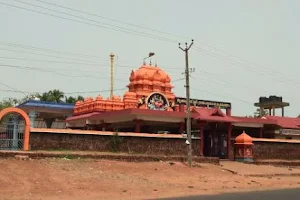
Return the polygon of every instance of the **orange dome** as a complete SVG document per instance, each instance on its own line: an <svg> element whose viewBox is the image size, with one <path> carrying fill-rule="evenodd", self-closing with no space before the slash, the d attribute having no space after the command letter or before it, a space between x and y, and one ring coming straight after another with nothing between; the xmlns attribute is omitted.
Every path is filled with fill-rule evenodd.
<svg viewBox="0 0 300 200"><path fill-rule="evenodd" d="M167 73L162 70L161 68L153 66L146 65L142 65L141 67L134 72L134 74L136 78L136 80L141 80L158 81L163 82L169 77Z"/></svg>
<svg viewBox="0 0 300 200"><path fill-rule="evenodd" d="M253 139L243 131L243 133L237 137L235 139L235 143L244 144L251 144L253 143Z"/></svg>

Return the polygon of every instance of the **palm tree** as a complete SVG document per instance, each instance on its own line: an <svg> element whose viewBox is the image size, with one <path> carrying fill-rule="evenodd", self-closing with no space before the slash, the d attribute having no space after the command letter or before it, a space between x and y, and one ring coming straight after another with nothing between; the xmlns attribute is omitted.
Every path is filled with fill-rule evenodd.
<svg viewBox="0 0 300 200"><path fill-rule="evenodd" d="M65 97L65 101L66 103L70 103L74 104L78 101L83 101L84 99L84 97L80 96L75 97L71 96L67 97Z"/></svg>
<svg viewBox="0 0 300 200"><path fill-rule="evenodd" d="M60 91L61 90L53 89L55 90L51 90L47 92L42 93L42 95L38 95L38 98L42 101L55 102L60 103L58 102L63 102L63 100L62 100L64 97L64 92Z"/></svg>
<svg viewBox="0 0 300 200"><path fill-rule="evenodd" d="M62 99L63 97L64 99L64 92L63 92L59 90L55 89L50 91L49 90L49 95L52 97L53 101L58 103L63 102Z"/></svg>

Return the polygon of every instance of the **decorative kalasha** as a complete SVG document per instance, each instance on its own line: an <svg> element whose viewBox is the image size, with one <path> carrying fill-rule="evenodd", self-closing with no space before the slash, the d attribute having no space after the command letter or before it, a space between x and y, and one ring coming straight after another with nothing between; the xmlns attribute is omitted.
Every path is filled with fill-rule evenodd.
<svg viewBox="0 0 300 200"><path fill-rule="evenodd" d="M238 136L235 140L235 161L244 162L253 162L253 139L248 135L244 132L242 134Z"/></svg>
<svg viewBox="0 0 300 200"><path fill-rule="evenodd" d="M147 108L153 110L167 110L169 106L167 99L161 94L159 93L155 93L153 94L152 94L148 97L147 102Z"/></svg>

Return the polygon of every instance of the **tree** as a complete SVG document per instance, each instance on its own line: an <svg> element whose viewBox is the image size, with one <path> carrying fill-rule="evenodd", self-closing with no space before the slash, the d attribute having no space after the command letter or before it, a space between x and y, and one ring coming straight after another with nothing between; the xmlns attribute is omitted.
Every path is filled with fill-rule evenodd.
<svg viewBox="0 0 300 200"><path fill-rule="evenodd" d="M268 111L264 109L262 109L262 113L260 113L260 108L257 108L256 112L254 112L254 118L258 118L268 115Z"/></svg>
<svg viewBox="0 0 300 200"><path fill-rule="evenodd" d="M2 100L0 103L0 110L2 110L9 107L13 107L19 104L19 100L15 98L10 98L6 100Z"/></svg>
<svg viewBox="0 0 300 200"><path fill-rule="evenodd" d="M65 97L65 102L68 103L73 103L74 104L78 101L83 101L84 99L84 97L83 97L79 95L80 96L75 97L71 96L67 97Z"/></svg>
<svg viewBox="0 0 300 200"><path fill-rule="evenodd" d="M61 100L65 97L64 92L60 91L60 90L55 89L50 91L49 91L54 101L55 102L59 103L60 102L64 102Z"/></svg>
<svg viewBox="0 0 300 200"><path fill-rule="evenodd" d="M296 117L300 118L300 114Z"/></svg>
<svg viewBox="0 0 300 200"><path fill-rule="evenodd" d="M41 96L39 93L38 98L42 101L55 102L59 103L64 101L62 100L65 96L64 97L64 92L60 91L61 90L53 89L55 90L51 90L47 92L42 93Z"/></svg>

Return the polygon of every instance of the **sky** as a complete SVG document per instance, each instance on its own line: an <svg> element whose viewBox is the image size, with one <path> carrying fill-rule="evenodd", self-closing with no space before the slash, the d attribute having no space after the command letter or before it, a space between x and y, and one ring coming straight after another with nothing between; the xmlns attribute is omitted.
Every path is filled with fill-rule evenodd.
<svg viewBox="0 0 300 200"><path fill-rule="evenodd" d="M184 52L178 48L178 43L190 43L193 38L194 43L189 52L189 68L195 68L195 72L191 73L191 98L199 99L232 102L232 115L251 116L256 109L253 104L258 101L259 97L273 95L281 96L291 105L285 109L285 115L295 117L300 113L299 76L300 29L299 25L300 13L300 1L294 0L245 0L211 1L197 0L154 0L150 1L132 0L31 0L0 0L0 67L1 71L0 82L0 100L10 97L23 98L27 93L43 92L53 89L63 90L67 95L79 95L95 97L100 94L109 97L110 73L110 61L109 56L112 52L116 55L115 66L115 94L122 96L126 89L131 70L138 69L149 52L155 52L152 63L156 63L171 76L176 96L185 97L184 76L185 61ZM278 109L277 114L281 113Z"/></svg>

